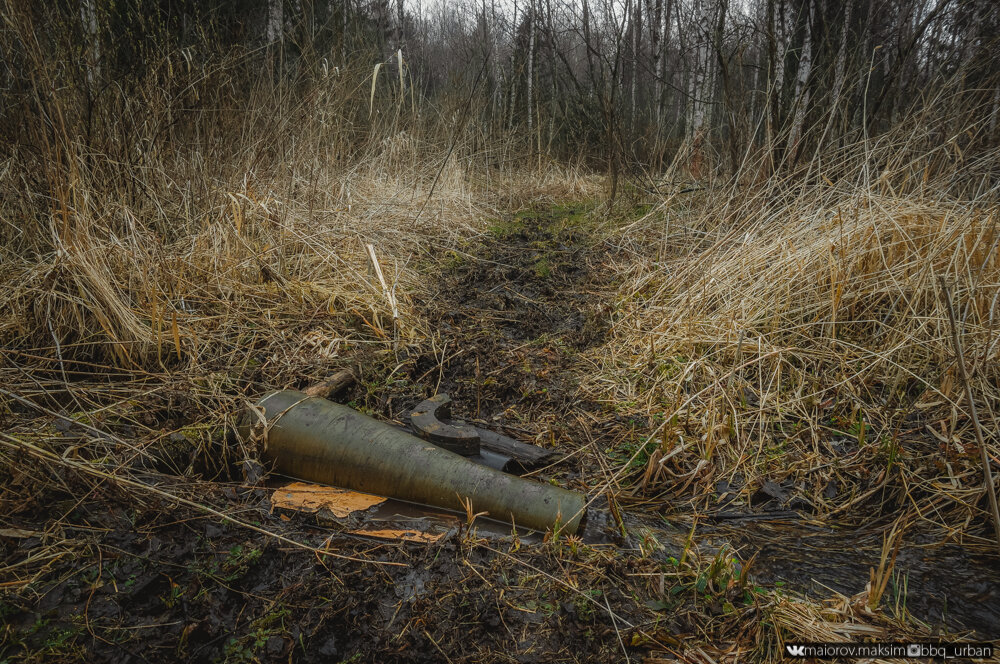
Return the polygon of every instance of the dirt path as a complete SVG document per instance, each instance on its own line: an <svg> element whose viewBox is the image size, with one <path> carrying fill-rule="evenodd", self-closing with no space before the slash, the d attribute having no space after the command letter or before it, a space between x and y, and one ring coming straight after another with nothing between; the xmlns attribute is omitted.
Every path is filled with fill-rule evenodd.
<svg viewBox="0 0 1000 664"><path fill-rule="evenodd" d="M583 205L524 212L496 221L478 243L436 257L424 268L430 291L416 302L436 333L432 351L405 363L400 372L404 379L376 393L368 403L389 417L397 417L417 399L439 390L452 395L457 413L468 418L495 421L515 426L518 420L536 425L556 421L575 411L594 409L578 403L577 378L580 352L603 342L608 329L613 289L612 273L602 265L607 256L591 244L588 206Z"/></svg>

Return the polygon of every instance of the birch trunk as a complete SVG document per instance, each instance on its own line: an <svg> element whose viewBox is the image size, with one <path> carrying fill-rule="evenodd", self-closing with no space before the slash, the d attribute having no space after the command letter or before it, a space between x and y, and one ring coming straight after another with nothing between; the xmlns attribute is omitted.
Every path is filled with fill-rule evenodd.
<svg viewBox="0 0 1000 664"><path fill-rule="evenodd" d="M508 133L513 130L517 104L517 89L518 89L516 73L515 69L516 65L515 50L512 48L509 60L509 71L508 80L510 88L510 98L508 112ZM512 25L513 35L516 36L516 32L518 9L518 5L515 0L513 7Z"/></svg>
<svg viewBox="0 0 1000 664"><path fill-rule="evenodd" d="M810 96L808 84L812 66L812 2L807 0L807 6L805 10L805 30L801 52L798 65L794 101L794 113L788 143L788 161L792 165L796 158Z"/></svg>
<svg viewBox="0 0 1000 664"><path fill-rule="evenodd" d="M81 20L86 40L86 53L85 57L86 67L86 75L88 86L93 87L100 75L101 50L98 35L98 21L95 0L81 0L80 6Z"/></svg>
<svg viewBox="0 0 1000 664"><path fill-rule="evenodd" d="M398 42L398 48L402 49L405 42L405 23L404 0L397 0L397 20Z"/></svg>
<svg viewBox="0 0 1000 664"><path fill-rule="evenodd" d="M710 85L712 65L709 50L709 42L706 27L713 24L711 13L711 0L698 0L695 4L695 17L697 21L698 33L698 41L695 50L695 59L691 81L690 90L691 102L690 107L689 136L696 141L703 132L707 114L707 95Z"/></svg>
<svg viewBox="0 0 1000 664"><path fill-rule="evenodd" d="M535 45L535 11L534 0L531 0L529 13L527 15L527 21L529 32L529 41L527 71L527 102L528 130L529 136L533 136L533 78L534 74L533 65Z"/></svg>
<svg viewBox="0 0 1000 664"><path fill-rule="evenodd" d="M785 67L788 48L786 41L786 34L784 16L784 11L778 11L775 20L776 55L775 64L775 86L776 102L779 115L783 113L785 96L784 91ZM778 118L774 118L776 126Z"/></svg>
<svg viewBox="0 0 1000 664"><path fill-rule="evenodd" d="M546 153L550 151L552 143L554 139L555 119L557 114L559 97L557 89L556 74L556 61L555 54L557 46L555 38L555 28L553 20L553 16L551 0L546 0L546 4L549 44L549 75L551 86L551 95L550 112Z"/></svg>
<svg viewBox="0 0 1000 664"><path fill-rule="evenodd" d="M268 9L266 27L266 40L268 44L281 40L283 35L283 0L268 0Z"/></svg>
<svg viewBox="0 0 1000 664"><path fill-rule="evenodd" d="M766 20L767 24L767 82L764 113L765 117L765 142L770 156L774 154L774 128L776 124L778 107L776 91L777 87L777 47L776 24L773 0L767 0ZM768 170L773 170L773 163L769 158Z"/></svg>
<svg viewBox="0 0 1000 664"><path fill-rule="evenodd" d="M711 27L714 25L712 0L697 0L695 4L695 17L698 29L696 55L690 90L691 102L691 110L688 135L691 145L690 170L693 178L701 178L703 156L702 152L708 108L708 97L712 88L712 60L709 48Z"/></svg>
<svg viewBox="0 0 1000 664"><path fill-rule="evenodd" d="M634 16L632 22L632 34L633 38L632 42L632 66L631 87L630 94L631 98L630 121L630 129L634 134L636 129L637 111L637 84L639 73L639 63L641 55L641 44L642 22L641 3L639 0L635 0L633 7Z"/></svg>
<svg viewBox="0 0 1000 664"><path fill-rule="evenodd" d="M347 47L348 25L348 18L350 6L349 0L343 0L342 17L341 52L342 58L342 65L346 67L347 63Z"/></svg>

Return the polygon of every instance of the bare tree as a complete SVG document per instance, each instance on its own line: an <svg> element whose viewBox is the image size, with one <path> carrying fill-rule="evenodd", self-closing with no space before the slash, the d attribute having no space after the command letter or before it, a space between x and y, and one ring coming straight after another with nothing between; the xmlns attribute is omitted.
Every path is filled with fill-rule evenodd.
<svg viewBox="0 0 1000 664"><path fill-rule="evenodd" d="M831 100L826 127L823 133L823 140L828 136L838 115L845 79L848 43L854 0L848 0L844 6L844 12L843 25L841 29L841 35L835 65Z"/></svg>
<svg viewBox="0 0 1000 664"><path fill-rule="evenodd" d="M690 169L695 178L700 177L702 171L703 151L706 127L711 100L711 92L714 86L714 60L711 56L710 47L710 36L714 20L715 4L713 0L695 0L693 10L694 27L696 32L696 40L693 51L693 61L689 92L690 99L687 137L691 147Z"/></svg>
<svg viewBox="0 0 1000 664"><path fill-rule="evenodd" d="M637 86L639 75L639 64L641 57L642 13L640 0L634 0L634 3L630 2L631 16L630 15L631 35L630 43L632 51L631 65L629 130L634 134L636 130L637 102Z"/></svg>

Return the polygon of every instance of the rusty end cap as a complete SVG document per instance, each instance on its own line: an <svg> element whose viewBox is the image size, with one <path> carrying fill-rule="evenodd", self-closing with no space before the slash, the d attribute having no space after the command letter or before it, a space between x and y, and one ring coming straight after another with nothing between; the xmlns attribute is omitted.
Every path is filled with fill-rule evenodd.
<svg viewBox="0 0 1000 664"><path fill-rule="evenodd" d="M444 423L439 419L450 416L451 399L447 394L441 393L418 404L410 413L410 423L415 432L422 438L441 447L465 456L472 456L480 453L480 436L473 427L466 425Z"/></svg>

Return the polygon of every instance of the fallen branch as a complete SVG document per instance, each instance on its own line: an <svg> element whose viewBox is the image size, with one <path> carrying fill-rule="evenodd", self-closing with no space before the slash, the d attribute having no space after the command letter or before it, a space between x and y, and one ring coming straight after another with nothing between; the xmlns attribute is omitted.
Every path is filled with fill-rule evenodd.
<svg viewBox="0 0 1000 664"><path fill-rule="evenodd" d="M356 378L353 371L349 367L338 371L320 382L314 384L302 390L303 393L314 397L329 398L350 386L355 382Z"/></svg>

